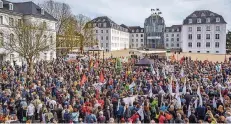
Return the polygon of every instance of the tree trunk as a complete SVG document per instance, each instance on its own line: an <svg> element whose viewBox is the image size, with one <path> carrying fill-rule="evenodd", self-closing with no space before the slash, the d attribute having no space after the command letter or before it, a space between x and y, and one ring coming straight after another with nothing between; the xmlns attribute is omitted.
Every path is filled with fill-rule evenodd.
<svg viewBox="0 0 231 124"><path fill-rule="evenodd" d="M33 75L33 63L32 58L27 58L26 61L27 59L28 69L28 74L31 78Z"/></svg>

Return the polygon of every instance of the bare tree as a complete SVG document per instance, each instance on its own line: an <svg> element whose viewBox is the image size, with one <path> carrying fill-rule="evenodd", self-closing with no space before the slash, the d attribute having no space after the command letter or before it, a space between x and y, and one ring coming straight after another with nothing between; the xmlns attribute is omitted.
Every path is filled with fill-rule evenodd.
<svg viewBox="0 0 231 124"><path fill-rule="evenodd" d="M22 22L21 24L14 27L8 29L7 32L5 29L4 32L6 32L4 36L8 40L4 40L3 43L3 48L6 49L7 52L12 53L16 53L21 57L23 57L26 61L29 67L29 69L28 71L31 76L33 72L33 66L36 59L38 59L41 52L44 52L52 49L55 44L55 43L48 42L48 40L47 40L52 34L49 33L49 31L47 31L47 27L44 23L34 22Z"/></svg>
<svg viewBox="0 0 231 124"><path fill-rule="evenodd" d="M68 22L69 17L73 16L72 15L70 7L68 4L55 1L51 0L48 0L39 5L43 8L51 15L58 20L56 26L56 31L58 35L64 33L64 26L66 22L67 20Z"/></svg>
<svg viewBox="0 0 231 124"><path fill-rule="evenodd" d="M75 16L77 21L77 25L76 29L79 34L82 34L83 38L81 40L81 48L83 48L85 46L90 46L97 45L97 38L95 36L93 26L90 21L92 20L88 17L84 15L80 14L76 16Z"/></svg>

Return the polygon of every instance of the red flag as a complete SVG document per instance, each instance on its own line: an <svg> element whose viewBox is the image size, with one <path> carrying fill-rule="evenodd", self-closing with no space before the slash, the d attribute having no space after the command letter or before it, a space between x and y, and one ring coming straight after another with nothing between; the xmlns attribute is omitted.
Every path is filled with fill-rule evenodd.
<svg viewBox="0 0 231 124"><path fill-rule="evenodd" d="M99 64L97 60L94 65L95 68L98 68Z"/></svg>
<svg viewBox="0 0 231 124"><path fill-rule="evenodd" d="M80 83L81 87L87 80L87 78L85 74L82 76L82 78Z"/></svg>
<svg viewBox="0 0 231 124"><path fill-rule="evenodd" d="M103 71L101 71L99 81L102 83L104 83L105 78L104 80L104 78Z"/></svg>

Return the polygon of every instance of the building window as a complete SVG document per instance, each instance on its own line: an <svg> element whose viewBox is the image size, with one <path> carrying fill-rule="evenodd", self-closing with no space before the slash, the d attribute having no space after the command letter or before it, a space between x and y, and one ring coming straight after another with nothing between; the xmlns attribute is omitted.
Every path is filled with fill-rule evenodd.
<svg viewBox="0 0 231 124"><path fill-rule="evenodd" d="M188 44L188 48L189 46L191 49L192 45L192 42L189 42Z"/></svg>
<svg viewBox="0 0 231 124"><path fill-rule="evenodd" d="M4 47L3 46L3 41L4 43L3 37L3 33L0 33L0 48Z"/></svg>
<svg viewBox="0 0 231 124"><path fill-rule="evenodd" d="M141 42L143 42L143 39L141 39Z"/></svg>
<svg viewBox="0 0 231 124"><path fill-rule="evenodd" d="M108 36L106 36L106 40L108 40Z"/></svg>
<svg viewBox="0 0 231 124"><path fill-rule="evenodd" d="M140 31L143 32L143 29Z"/></svg>
<svg viewBox="0 0 231 124"><path fill-rule="evenodd" d="M192 22L192 19L189 19L189 24L193 23Z"/></svg>
<svg viewBox="0 0 231 124"><path fill-rule="evenodd" d="M169 43L166 43L166 47L169 47L168 44Z"/></svg>
<svg viewBox="0 0 231 124"><path fill-rule="evenodd" d="M174 37L174 34L172 34L172 37Z"/></svg>
<svg viewBox="0 0 231 124"><path fill-rule="evenodd" d="M98 30L96 30L96 33L98 33Z"/></svg>
<svg viewBox="0 0 231 124"><path fill-rule="evenodd" d="M103 40L103 36L101 36L101 40Z"/></svg>
<svg viewBox="0 0 231 124"><path fill-rule="evenodd" d="M138 42L138 39L136 39L136 42Z"/></svg>
<svg viewBox="0 0 231 124"><path fill-rule="evenodd" d="M108 33L108 30L106 30L106 33Z"/></svg>
<svg viewBox="0 0 231 124"><path fill-rule="evenodd" d="M216 51L216 53L219 53L219 51Z"/></svg>
<svg viewBox="0 0 231 124"><path fill-rule="evenodd" d="M206 39L210 39L210 34L206 34Z"/></svg>
<svg viewBox="0 0 231 124"><path fill-rule="evenodd" d="M103 33L103 30L101 30L101 33Z"/></svg>
<svg viewBox="0 0 231 124"><path fill-rule="evenodd" d="M188 34L188 39L191 40L192 40L192 34Z"/></svg>
<svg viewBox="0 0 231 124"><path fill-rule="evenodd" d="M201 31L201 27L197 27L197 31Z"/></svg>
<svg viewBox="0 0 231 124"><path fill-rule="evenodd" d="M13 10L13 4L11 3L9 3L9 10Z"/></svg>
<svg viewBox="0 0 231 124"><path fill-rule="evenodd" d="M206 26L206 31L210 31L210 26Z"/></svg>
<svg viewBox="0 0 231 124"><path fill-rule="evenodd" d="M215 42L215 48L219 48L219 42Z"/></svg>
<svg viewBox="0 0 231 124"><path fill-rule="evenodd" d="M166 39L167 43L169 40L167 37Z"/></svg>
<svg viewBox="0 0 231 124"><path fill-rule="evenodd" d="M108 43L106 43L106 47L108 47Z"/></svg>
<svg viewBox="0 0 231 124"><path fill-rule="evenodd" d="M201 38L201 34L197 34L197 39L200 40Z"/></svg>
<svg viewBox="0 0 231 124"><path fill-rule="evenodd" d="M138 44L136 44L136 47L138 47Z"/></svg>
<svg viewBox="0 0 231 124"><path fill-rule="evenodd" d="M168 34L166 34L166 37L168 37Z"/></svg>
<svg viewBox="0 0 231 124"><path fill-rule="evenodd" d="M210 42L206 42L206 47L209 48L210 46Z"/></svg>
<svg viewBox="0 0 231 124"><path fill-rule="evenodd" d="M172 29L172 32L174 32L174 29Z"/></svg>
<svg viewBox="0 0 231 124"><path fill-rule="evenodd" d="M197 51L197 53L200 53L200 51Z"/></svg>
<svg viewBox="0 0 231 124"><path fill-rule="evenodd" d="M171 41L174 41L174 38L171 38Z"/></svg>
<svg viewBox="0 0 231 124"><path fill-rule="evenodd" d="M132 44L132 47L134 47L134 44Z"/></svg>
<svg viewBox="0 0 231 124"><path fill-rule="evenodd" d="M188 31L191 32L192 32L192 27L188 27Z"/></svg>
<svg viewBox="0 0 231 124"><path fill-rule="evenodd" d="M207 53L210 53L210 51L207 51Z"/></svg>
<svg viewBox="0 0 231 124"><path fill-rule="evenodd" d="M177 41L179 41L179 38L177 38Z"/></svg>
<svg viewBox="0 0 231 124"><path fill-rule="evenodd" d="M171 47L174 47L174 44L172 42Z"/></svg>
<svg viewBox="0 0 231 124"><path fill-rule="evenodd" d="M143 37L143 34L141 34L141 37Z"/></svg>
<svg viewBox="0 0 231 124"><path fill-rule="evenodd" d="M44 59L47 60L47 53L44 53Z"/></svg>
<svg viewBox="0 0 231 124"><path fill-rule="evenodd" d="M201 47L201 43L199 42L197 42L197 47L200 48Z"/></svg>
<svg viewBox="0 0 231 124"><path fill-rule="evenodd" d="M138 37L138 34L136 34L136 37Z"/></svg>
<svg viewBox="0 0 231 124"><path fill-rule="evenodd" d="M201 18L197 19L197 23L201 23L201 19L199 19Z"/></svg>
<svg viewBox="0 0 231 124"><path fill-rule="evenodd" d="M3 24L3 16L0 16L0 24Z"/></svg>
<svg viewBox="0 0 231 124"><path fill-rule="evenodd" d="M106 28L107 24L106 26L106 23L103 23L103 27Z"/></svg>
<svg viewBox="0 0 231 124"><path fill-rule="evenodd" d="M14 19L10 17L9 20L9 25L12 26L14 25Z"/></svg>
<svg viewBox="0 0 231 124"><path fill-rule="evenodd" d="M132 36L133 37L134 37L133 33Z"/></svg>
<svg viewBox="0 0 231 124"><path fill-rule="evenodd" d="M177 37L179 37L179 34L177 34Z"/></svg>
<svg viewBox="0 0 231 124"><path fill-rule="evenodd" d="M216 19L216 22L220 22L220 18L218 16Z"/></svg>
<svg viewBox="0 0 231 124"><path fill-rule="evenodd" d="M179 47L179 44L177 44L177 47Z"/></svg>
<svg viewBox="0 0 231 124"><path fill-rule="evenodd" d="M132 39L132 42L134 42L134 39Z"/></svg>
<svg viewBox="0 0 231 124"><path fill-rule="evenodd" d="M220 31L220 26L216 26L216 31Z"/></svg>
<svg viewBox="0 0 231 124"><path fill-rule="evenodd" d="M169 29L166 29L166 32L169 32Z"/></svg>
<svg viewBox="0 0 231 124"><path fill-rule="evenodd" d="M11 44L14 40L14 34L10 34L10 42Z"/></svg>
<svg viewBox="0 0 231 124"><path fill-rule="evenodd" d="M131 31L134 32L134 30Z"/></svg>
<svg viewBox="0 0 231 124"><path fill-rule="evenodd" d="M3 1L0 1L0 8L3 8Z"/></svg>
<svg viewBox="0 0 231 124"><path fill-rule="evenodd" d="M102 42L101 45L102 49L104 47Z"/></svg>
<svg viewBox="0 0 231 124"><path fill-rule="evenodd" d="M209 23L210 23L210 18L206 18L206 22Z"/></svg>
<svg viewBox="0 0 231 124"><path fill-rule="evenodd" d="M190 54L192 51L189 51Z"/></svg>
<svg viewBox="0 0 231 124"><path fill-rule="evenodd" d="M215 34L215 39L220 39L219 36L219 34Z"/></svg>

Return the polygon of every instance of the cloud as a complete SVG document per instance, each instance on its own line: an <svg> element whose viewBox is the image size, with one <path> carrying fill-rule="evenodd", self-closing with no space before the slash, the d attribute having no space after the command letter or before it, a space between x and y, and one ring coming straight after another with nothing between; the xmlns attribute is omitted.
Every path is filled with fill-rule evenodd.
<svg viewBox="0 0 231 124"><path fill-rule="evenodd" d="M143 27L144 21L151 13L150 9L158 8L163 12L162 16L164 17L166 25L170 26L174 24L182 24L183 20L191 13L196 10L210 10L223 16L228 24L226 28L231 30L231 18L230 14L231 10L231 0L54 0L57 1L68 3L71 7L74 14L83 14L88 16L92 18L99 16L108 16L114 21L119 24L124 24L129 26L132 25L138 25ZM41 2L45 0L34 0L35 3ZM12 0L15 1L28 1L26 0Z"/></svg>

